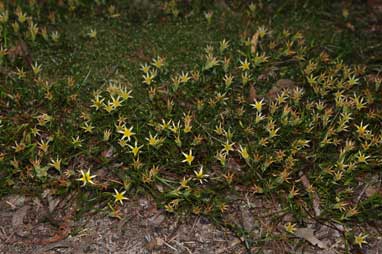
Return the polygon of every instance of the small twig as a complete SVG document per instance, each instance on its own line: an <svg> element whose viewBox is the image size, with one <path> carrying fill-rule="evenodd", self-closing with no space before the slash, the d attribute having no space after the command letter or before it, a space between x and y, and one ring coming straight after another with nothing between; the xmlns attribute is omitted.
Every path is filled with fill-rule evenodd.
<svg viewBox="0 0 382 254"><path fill-rule="evenodd" d="M193 231L195 227L195 225L199 222L200 218L200 216L199 216L195 218L193 225L191 229L191 231Z"/></svg>
<svg viewBox="0 0 382 254"><path fill-rule="evenodd" d="M215 252L216 254L220 254L224 253L229 250L231 249L242 242L240 239L237 239L235 240L227 247L222 248Z"/></svg>
<svg viewBox="0 0 382 254"><path fill-rule="evenodd" d="M365 185L359 194L356 200L356 201L357 207L362 197L366 191L367 189L370 185L370 183L366 183Z"/></svg>
<svg viewBox="0 0 382 254"><path fill-rule="evenodd" d="M11 208L12 209L16 209L16 206L10 202L8 201L6 201L6 205L7 203Z"/></svg>
<svg viewBox="0 0 382 254"><path fill-rule="evenodd" d="M170 242L175 239L176 239L177 235L177 231L178 231L180 224L179 225L179 220L178 217L175 223L176 225L172 233L170 234L169 235L169 239L166 241Z"/></svg>
<svg viewBox="0 0 382 254"><path fill-rule="evenodd" d="M73 245L66 240L63 241L49 244L40 248L35 251L31 252L32 253L38 254L40 253L44 253L50 250L57 248L69 248Z"/></svg>
<svg viewBox="0 0 382 254"><path fill-rule="evenodd" d="M204 130L204 131L210 138L215 140L216 141L221 142L219 143L223 143L225 142L215 137L210 133L209 132L204 126L205 125L203 125L196 120L193 121L198 124L198 128L199 127Z"/></svg>
<svg viewBox="0 0 382 254"><path fill-rule="evenodd" d="M9 236L4 242L4 243L8 244L6 243L11 243L10 240L13 236L14 236L15 232L12 232Z"/></svg>
<svg viewBox="0 0 382 254"><path fill-rule="evenodd" d="M2 235L1 239L4 240L5 238L6 234L7 235L4 229L5 228L1 226L0 229ZM3 238L4 235L4 239Z"/></svg>
<svg viewBox="0 0 382 254"><path fill-rule="evenodd" d="M339 228L338 226L334 224L330 221L326 222L322 220L317 218L318 217L311 215L313 214L310 214L309 210L307 210L303 205L302 207L308 216L309 217L315 221L320 224L328 227L338 231L342 233L343 235L344 233L344 229Z"/></svg>
<svg viewBox="0 0 382 254"><path fill-rule="evenodd" d="M168 247L177 252L178 250L174 247L169 244L165 241L164 240L164 244Z"/></svg>
<svg viewBox="0 0 382 254"><path fill-rule="evenodd" d="M82 87L85 83L90 75L91 71L90 69L84 79L80 85Z"/></svg>

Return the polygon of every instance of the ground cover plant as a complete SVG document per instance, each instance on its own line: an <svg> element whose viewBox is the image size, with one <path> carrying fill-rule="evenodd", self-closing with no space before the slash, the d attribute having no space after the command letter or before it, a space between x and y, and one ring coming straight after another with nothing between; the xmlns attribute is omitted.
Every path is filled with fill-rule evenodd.
<svg viewBox="0 0 382 254"><path fill-rule="evenodd" d="M302 3L295 1L276 3L265 1L227 3L223 1L130 1L95 1L90 4L76 0L70 1L0 1L1 44L0 129L0 193L4 196L17 191L39 196L47 190L54 196L66 196L74 192L81 205L76 212L78 217L95 206L105 208L113 218L122 219L120 211L128 199L140 195L150 195L169 216L184 215L201 215L237 234L250 252L253 247L277 240L294 241L296 236L304 239L319 249L329 249L325 244L307 233L307 219L334 229L345 240L343 245L335 247L344 253L366 251L370 243L380 237L379 225L382 218L381 175L382 152L381 112L380 39L364 31L369 24L360 21L365 7L360 4L306 2L303 10L297 11ZM234 212L235 203L244 192L265 199L271 199L280 206L278 212L270 213L275 225L254 241L247 229L239 226L228 215ZM327 27L318 25L324 15L331 15L333 9L339 11L335 19L326 21L339 32L331 34Z"/></svg>

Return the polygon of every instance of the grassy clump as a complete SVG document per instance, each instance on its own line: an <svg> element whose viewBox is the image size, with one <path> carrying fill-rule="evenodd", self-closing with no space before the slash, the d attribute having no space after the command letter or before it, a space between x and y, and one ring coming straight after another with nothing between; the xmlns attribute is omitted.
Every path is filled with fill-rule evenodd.
<svg viewBox="0 0 382 254"><path fill-rule="evenodd" d="M255 22L236 37L229 34L239 28L233 22L226 26L214 21L212 12L205 13L205 17L195 14L183 23L176 17L187 14L187 7L177 9L175 1L165 2L164 25L160 23L138 27L122 17L125 6L103 8L99 5L83 6L75 0L57 8L42 7L32 1L29 5L2 5L2 83L0 97L1 122L0 137L0 190L3 195L17 188L41 191L48 188L60 194L78 190L87 193L89 199L106 200L114 212L127 196L137 193L150 193L165 210L171 213L181 211L219 218L231 204L229 198L238 188L265 196L275 194L286 211L302 217L313 214L323 220L339 222L344 224L380 218L381 196L375 195L368 199L359 194L360 180L380 176L382 134L380 129L381 113L381 80L368 78L368 66L347 64L338 56L306 39L302 32L256 24L262 15L256 13L257 4L247 7L244 17ZM29 52L19 50L26 41L35 58L30 64ZM196 36L198 42L207 37L209 44L202 47L192 39ZM221 13L238 22L242 17ZM76 14L91 12L90 17L80 18ZM130 42L129 35L139 33ZM179 40L171 41L170 34ZM126 30L120 27L128 23ZM42 17L49 12L48 19Z"/></svg>

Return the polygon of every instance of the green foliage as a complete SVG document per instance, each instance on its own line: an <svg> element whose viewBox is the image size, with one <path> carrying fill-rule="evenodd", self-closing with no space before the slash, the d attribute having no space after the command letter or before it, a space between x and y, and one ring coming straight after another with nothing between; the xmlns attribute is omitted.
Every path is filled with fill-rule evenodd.
<svg viewBox="0 0 382 254"><path fill-rule="evenodd" d="M133 1L128 4L114 5L101 0L89 5L82 1L68 1L56 6L53 0L42 6L30 0L30 4L1 5L1 67L8 71L1 74L0 99L0 194L6 194L11 187L52 188L63 194L75 190L83 190L83 199L107 201L113 213L122 204L126 196L144 192L151 194L162 208L171 213L182 211L219 218L229 207L230 201L227 197L239 189L265 196L277 196L278 202L291 214L304 217L313 210L320 219L345 223L356 220L369 221L380 217L381 200L377 195L357 202L360 178L380 176L382 134L380 128L381 115L380 79L370 80L367 75L370 70L365 65L351 64L305 37L301 31L257 24L264 8L264 3L229 8L243 10L243 17L254 22L239 36L229 36L231 32L241 28L236 13L212 12L204 1L196 1L183 5L178 1ZM128 31L136 34L142 44L123 47L115 46L121 25L143 21L150 23L142 36L133 25ZM226 14L234 22L224 25L226 39L217 32L208 39L208 31L218 29L221 21L216 14ZM144 41L156 37L160 50L146 53ZM140 52L134 63L120 59L125 52L133 49ZM195 50L195 37L209 40L210 44ZM93 28L81 23L81 19L98 19ZM187 52L176 52L172 35ZM100 71L104 63L118 64L117 68ZM195 28L185 26L181 19L190 19ZM49 56L57 66L42 64ZM173 22L162 28L161 17ZM37 54L36 61L30 62L30 50ZM65 33L62 23L70 27L73 33Z"/></svg>

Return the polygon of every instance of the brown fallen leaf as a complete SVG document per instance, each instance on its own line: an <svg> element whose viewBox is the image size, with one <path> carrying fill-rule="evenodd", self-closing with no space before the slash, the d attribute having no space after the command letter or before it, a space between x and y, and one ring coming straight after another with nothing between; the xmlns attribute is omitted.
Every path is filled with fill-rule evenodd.
<svg viewBox="0 0 382 254"><path fill-rule="evenodd" d="M382 75L374 74L369 74L366 76L366 80L370 83L378 83L376 82L382 83Z"/></svg>
<svg viewBox="0 0 382 254"><path fill-rule="evenodd" d="M314 190L311 194L312 194L313 199L312 204L313 202L313 207L315 214L317 217L320 216L321 212L320 207L320 199L318 195ZM312 186L309 180L304 173L303 175L301 175L300 179L302 183L306 190L310 189Z"/></svg>
<svg viewBox="0 0 382 254"><path fill-rule="evenodd" d="M240 220L241 224L246 231L248 232L252 232L256 225L254 217L250 210L246 207L240 206Z"/></svg>
<svg viewBox="0 0 382 254"><path fill-rule="evenodd" d="M272 99L276 98L279 93L283 90L288 89L292 89L296 87L296 85L294 81L287 79L281 79L276 82L276 83L268 92L265 98Z"/></svg>
<svg viewBox="0 0 382 254"><path fill-rule="evenodd" d="M155 238L154 238L149 241L145 244L145 248L150 251L152 251L160 247L164 244L164 240L158 237L157 237Z"/></svg>
<svg viewBox="0 0 382 254"><path fill-rule="evenodd" d="M106 150L102 151L101 156L105 158L109 158L113 157L114 151L115 150L113 146L110 146L110 148Z"/></svg>
<svg viewBox="0 0 382 254"><path fill-rule="evenodd" d="M152 216L153 217L148 218L149 225L153 226L157 226L156 227L160 225L165 219L165 217L161 211L158 211L157 213Z"/></svg>
<svg viewBox="0 0 382 254"><path fill-rule="evenodd" d="M227 164L227 169L231 171L241 171L241 167L239 163L233 158L229 158Z"/></svg>
<svg viewBox="0 0 382 254"><path fill-rule="evenodd" d="M349 22L347 22L346 25L346 27L352 31L353 33L355 30L355 29L354 25Z"/></svg>
<svg viewBox="0 0 382 254"><path fill-rule="evenodd" d="M12 226L15 228L23 224L24 217L26 216L27 212L28 211L30 207L26 205L20 208L13 214L12 219Z"/></svg>
<svg viewBox="0 0 382 254"><path fill-rule="evenodd" d="M13 63L19 57L21 57L24 61L27 66L32 66L33 63L31 55L28 47L26 43L21 39L19 39L14 47L10 48L7 52L7 56L9 60L9 61Z"/></svg>
<svg viewBox="0 0 382 254"><path fill-rule="evenodd" d="M327 244L319 240L314 234L314 230L310 228L298 228L294 234L298 237L303 239L309 242L309 243L322 249L328 249L328 248Z"/></svg>
<svg viewBox="0 0 382 254"><path fill-rule="evenodd" d="M140 61L144 61L147 62L151 61L151 58L145 54L144 50L142 49L144 48L140 48L134 52L133 53L133 58L135 58Z"/></svg>
<svg viewBox="0 0 382 254"><path fill-rule="evenodd" d="M252 84L250 84L249 87L249 94L248 99L249 103L253 103L255 99L256 100L257 99L257 95L256 90Z"/></svg>
<svg viewBox="0 0 382 254"><path fill-rule="evenodd" d="M54 234L50 237L43 239L32 239L23 241L24 243L36 245L46 245L58 242L63 240L68 237L71 231L71 223L74 219L75 214L77 209L77 203L72 199L68 208L67 206L67 212L63 218L60 222L59 227L55 234ZM73 196L69 196L69 199L71 199L77 195L72 194L74 195Z"/></svg>
<svg viewBox="0 0 382 254"><path fill-rule="evenodd" d="M251 53L254 54L256 53L257 47L259 36L259 31L258 31L252 36L251 43Z"/></svg>
<svg viewBox="0 0 382 254"><path fill-rule="evenodd" d="M365 190L365 194L367 198L368 196L368 198L374 195L378 195L382 197L382 188L377 186L373 186L372 185L368 186Z"/></svg>
<svg viewBox="0 0 382 254"><path fill-rule="evenodd" d="M231 8L226 4L225 0L216 0L215 3L216 7L220 9L220 10L227 11L231 11Z"/></svg>
<svg viewBox="0 0 382 254"><path fill-rule="evenodd" d="M262 72L257 78L257 81L269 81L271 79L275 79L279 70L279 68L274 66L272 66L265 69Z"/></svg>
<svg viewBox="0 0 382 254"><path fill-rule="evenodd" d="M60 201L60 199L59 198L55 198L51 195L50 194L47 198L48 202L48 207L49 213L52 213L55 209L59 203Z"/></svg>
<svg viewBox="0 0 382 254"><path fill-rule="evenodd" d="M368 0L367 2L369 6L375 13L380 13L378 14L382 13L382 1L380 0Z"/></svg>

